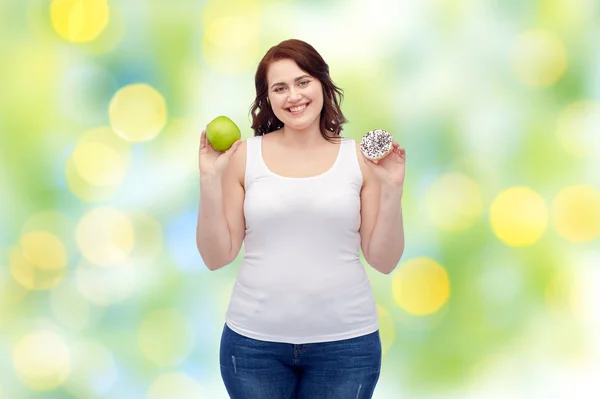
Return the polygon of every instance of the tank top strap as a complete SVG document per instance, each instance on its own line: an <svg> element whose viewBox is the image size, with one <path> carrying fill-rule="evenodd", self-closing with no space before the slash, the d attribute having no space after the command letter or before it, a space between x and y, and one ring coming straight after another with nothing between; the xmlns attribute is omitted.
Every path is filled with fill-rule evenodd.
<svg viewBox="0 0 600 399"><path fill-rule="evenodd" d="M362 180L362 173L360 167L358 156L356 149L356 142L354 139L346 137L342 139L340 151L340 157L339 161L341 165L340 171L341 169L345 173L349 173L353 177L358 177Z"/></svg>
<svg viewBox="0 0 600 399"><path fill-rule="evenodd" d="M263 163L261 157L261 152L262 136L254 136L246 139L246 157L245 180L244 182L246 190L252 182L258 177L262 175L266 172L263 167Z"/></svg>

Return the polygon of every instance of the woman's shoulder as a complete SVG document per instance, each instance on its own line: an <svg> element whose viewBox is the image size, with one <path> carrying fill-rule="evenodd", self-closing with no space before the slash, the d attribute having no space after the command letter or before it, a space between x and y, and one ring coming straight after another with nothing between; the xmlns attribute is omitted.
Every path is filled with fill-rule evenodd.
<svg viewBox="0 0 600 399"><path fill-rule="evenodd" d="M253 136L249 137L242 141L246 141L253 142L260 141L263 137L262 135L257 135L259 136Z"/></svg>
<svg viewBox="0 0 600 399"><path fill-rule="evenodd" d="M246 166L247 153L248 143L252 138L243 139L234 154L233 153L229 162L228 169L235 175L237 180L243 185L243 178L245 174Z"/></svg>
<svg viewBox="0 0 600 399"><path fill-rule="evenodd" d="M363 176L363 185L366 181L371 179L372 172L369 167L366 163L367 161L363 155L360 149L360 140L349 137L348 139L352 142L352 145L356 154L356 155L361 172Z"/></svg>

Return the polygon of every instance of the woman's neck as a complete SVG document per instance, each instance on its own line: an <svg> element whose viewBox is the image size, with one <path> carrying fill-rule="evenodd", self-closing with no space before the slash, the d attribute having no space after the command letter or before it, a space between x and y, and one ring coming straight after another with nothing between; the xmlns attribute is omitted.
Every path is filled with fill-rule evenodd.
<svg viewBox="0 0 600 399"><path fill-rule="evenodd" d="M320 124L316 123L307 128L302 130L298 130L285 126L280 130L281 134L281 141L283 144L298 148L309 148L321 145L326 141L320 130Z"/></svg>

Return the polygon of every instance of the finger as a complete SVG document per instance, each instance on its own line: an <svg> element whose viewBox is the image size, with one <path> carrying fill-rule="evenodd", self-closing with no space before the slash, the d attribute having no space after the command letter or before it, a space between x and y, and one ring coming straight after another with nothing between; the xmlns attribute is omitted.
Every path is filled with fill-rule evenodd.
<svg viewBox="0 0 600 399"><path fill-rule="evenodd" d="M203 130L202 134L201 138L202 137L203 144L202 148L204 148L210 153L219 153L218 151L214 149L214 148L206 136L206 132L207 131Z"/></svg>
<svg viewBox="0 0 600 399"><path fill-rule="evenodd" d="M206 133L205 129L203 129L201 133L200 142L200 149L201 149L205 148L207 144Z"/></svg>
<svg viewBox="0 0 600 399"><path fill-rule="evenodd" d="M236 140L238 141L234 142L232 146L226 152L227 156L231 159L241 144L241 140Z"/></svg>

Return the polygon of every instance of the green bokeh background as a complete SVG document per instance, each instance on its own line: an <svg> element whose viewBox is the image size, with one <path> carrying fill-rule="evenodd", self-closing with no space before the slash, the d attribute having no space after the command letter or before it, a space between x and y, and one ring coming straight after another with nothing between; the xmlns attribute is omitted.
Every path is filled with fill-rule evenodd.
<svg viewBox="0 0 600 399"><path fill-rule="evenodd" d="M600 395L600 295L596 294L600 263L600 111L600 4L593 0L484 1L450 0L407 2L387 0L359 1L233 0L109 1L110 21L95 40L74 44L59 35L52 24L49 0L0 0L0 303L0 398L226 398L219 371L218 349L224 314L242 253L234 263L216 272L208 272L194 245L198 197L197 149L200 131L214 116L225 115L236 121L245 138L252 136L248 111L254 96L254 71L261 56L279 41L294 37L310 42L329 63L333 79L345 92L342 108L349 121L343 133L358 140L369 129L386 128L406 150L408 159L404 201L406 251L395 272L385 277L366 266L380 310L385 357L375 398L594 398ZM116 187L96 188L101 195L86 196L72 186L68 164L81 138L92 129L112 127L108 104L122 87L138 83L150 85L165 99L167 122L153 140L131 142L114 133L129 160ZM80 241L100 247L93 233L82 238L77 229L89 212L106 207L134 217L134 249L121 265L99 266L87 257ZM394 284L407 261L430 258L443 267L450 280L450 296L437 311L415 316L394 299ZM22 235L40 229L58 237L68 257L63 269L48 278L43 265L28 269L34 289L18 279L18 254L27 252ZM513 187L527 187L541 199L542 209L517 205L495 219L492 206L500 194ZM482 208L462 208L454 201L473 198L471 194L462 197L449 187L434 192L441 178L455 172L470 181ZM493 229L496 221L520 237L532 223L542 231L531 243L516 245ZM575 195L568 206L557 205L561 189L587 186L588 197ZM466 223L463 228L441 225L445 210ZM44 331L54 334L36 346L23 338ZM569 110L585 100L587 109L578 120ZM109 230L114 219L101 219L94 227ZM45 249L40 244L29 250L43 258ZM528 216L537 212L547 217L547 223ZM585 239L576 239L583 230L592 231ZM422 294L424 303L436 292ZM50 381L45 388L34 381Z"/></svg>

